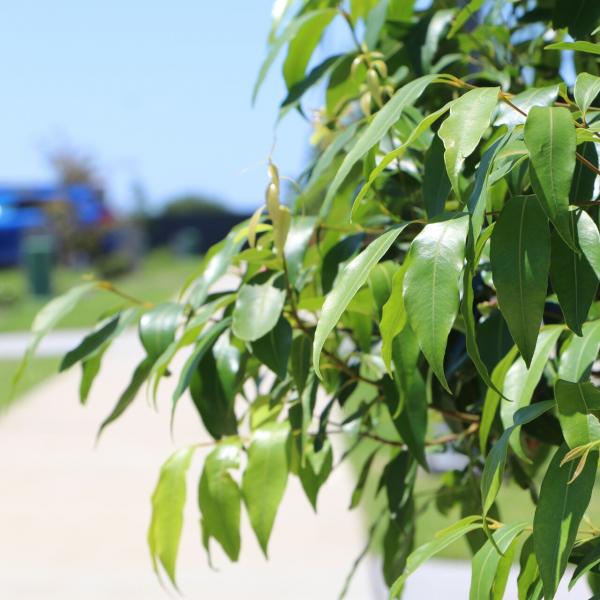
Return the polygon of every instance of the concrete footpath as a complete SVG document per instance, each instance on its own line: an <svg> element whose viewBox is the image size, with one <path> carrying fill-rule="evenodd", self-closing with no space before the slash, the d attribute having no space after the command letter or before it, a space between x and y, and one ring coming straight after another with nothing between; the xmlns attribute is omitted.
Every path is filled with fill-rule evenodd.
<svg viewBox="0 0 600 600"><path fill-rule="evenodd" d="M158 415L141 395L123 418L107 429L98 447L93 448L97 427L111 409L141 354L136 335L127 335L108 352L87 407L81 407L77 401L78 368L49 380L20 400L12 410L0 419L0 597L7 600L157 600L176 596L161 589L152 571L145 540L150 513L150 497L161 464L176 447L207 439L194 409L182 400L175 421L175 443L171 442L169 431L170 384L161 388ZM364 544L360 513L346 511L352 488L352 474L346 465L336 471L322 492L316 517L295 479L291 480L274 528L268 562L263 558L246 520L243 525L242 554L239 564L231 565L220 552L213 553L218 572L210 571L200 540L195 493L203 456L199 453L190 470L185 524L180 553L178 581L185 598L223 600L242 597L248 600L336 598L351 563ZM378 572L367 560L358 572L347 598L362 600L380 597Z"/></svg>
<svg viewBox="0 0 600 600"><path fill-rule="evenodd" d="M161 386L158 415L146 402L144 393L121 419L107 429L97 449L93 446L98 425L112 408L142 353L134 331L120 339L108 353L86 408L77 402L78 368L47 381L20 400L10 412L0 418L0 598L10 600L161 600L178 596L162 589L152 571L145 540L150 513L150 497L161 463L179 446L208 439L190 402L181 400L175 423L175 439L172 443L169 432L170 381ZM268 563L262 556L246 519L243 523L241 560L233 566L218 550L213 554L218 573L210 569L201 546L196 503L196 488L203 455L199 451L190 470L185 524L179 558L178 580L185 599L228 600L241 597L247 600L325 600L336 599L351 564L363 547L365 528L358 511L346 511L355 479L347 464L337 469L321 492L318 516L313 513L296 479L291 479L275 524ZM461 561L430 561L410 577L404 597L410 600L445 598L467 599L471 567ZM386 598L377 561L370 557L359 568L347 597L351 600L377 600ZM584 583L568 596L561 585L560 600L582 600L589 597ZM506 598L516 598L516 570L512 573ZM72 347L71 334L64 337Z"/></svg>

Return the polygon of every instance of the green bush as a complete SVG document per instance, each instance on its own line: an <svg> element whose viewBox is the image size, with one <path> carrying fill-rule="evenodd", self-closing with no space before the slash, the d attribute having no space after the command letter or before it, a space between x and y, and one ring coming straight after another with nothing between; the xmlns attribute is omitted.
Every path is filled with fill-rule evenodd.
<svg viewBox="0 0 600 600"><path fill-rule="evenodd" d="M219 543L233 561L240 555L240 512L244 506L264 553L289 476L298 477L313 506L335 463L330 437L343 432L350 447L373 444L350 501L356 507L364 490L385 495L387 509L374 529L381 532L384 576L394 598L417 566L465 535L474 554L470 599L502 598L513 559L522 565L517 590L509 590L508 598L553 598L569 561L577 565L573 580L599 569L600 530L584 518L596 476L600 438L597 362L600 343L600 304L597 297L600 256L597 203L598 139L600 135L597 25L600 3L582 0L496 1L472 0L459 9L439 0L426 7L407 0L281 1L254 96L278 53L284 52L283 73L288 92L279 112L304 111L303 95L312 88L323 91L323 107L314 116L315 158L301 178L299 194L288 207L280 203L280 176L269 160L266 204L207 254L196 277L186 284L178 301L151 307L133 305L107 319L66 358L63 367L82 362L84 390L90 387L102 354L125 325L137 323L146 354L104 427L123 413L146 382L154 395L175 354L187 346L192 352L177 378L172 408L191 400L214 443L198 481L203 544ZM162 566L174 584L186 475L195 446L181 449L164 463L154 495L149 543L156 570ZM444 476L435 505L441 513L458 506L463 518L415 551L412 541L421 521L415 510L414 483L430 466L433 454L452 450L463 457L461 465ZM505 522L494 500L509 480L528 490L536 512L533 521ZM33 325L38 337L97 284L92 282L52 302ZM345 27L354 48L314 64L313 53L326 29ZM564 50L573 50L577 80L564 82ZM211 291L232 265L241 276L220 293Z"/></svg>

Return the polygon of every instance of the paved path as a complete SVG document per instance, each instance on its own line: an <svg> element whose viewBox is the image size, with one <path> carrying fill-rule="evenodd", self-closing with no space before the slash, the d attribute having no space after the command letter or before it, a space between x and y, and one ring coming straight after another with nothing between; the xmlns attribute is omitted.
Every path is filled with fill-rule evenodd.
<svg viewBox="0 0 600 600"><path fill-rule="evenodd" d="M82 329L65 329L52 332L45 337L40 344L36 353L37 355L46 357L61 356L72 349L80 342L82 338L89 331ZM0 359L20 359L24 354L32 334L27 331L19 332L0 333Z"/></svg>
<svg viewBox="0 0 600 600"><path fill-rule="evenodd" d="M165 384L159 401L160 413L156 414L141 397L124 417L107 430L98 448L93 447L98 422L109 412L141 353L134 335L128 335L107 353L101 376L91 394L88 408L77 405L78 369L52 379L30 393L0 420L0 597L7 600L156 600L170 597L158 584L151 570L145 539L150 510L149 498L161 463L174 448L205 437L196 414L182 403L175 420L175 444L170 443L168 414L169 392ZM192 466L188 490L188 503L180 556L178 580L186 599L229 600L240 597L249 600L335 598L349 566L363 544L360 514L345 511L351 488L351 473L344 466L331 477L320 498L319 515L315 516L295 480L290 482L271 540L269 563L262 556L246 522L243 526L243 548L240 564L230 565L220 553L214 552L218 573L209 570L200 541L195 497L201 457ZM358 573L348 597L355 600L376 598L376 572L367 561Z"/></svg>

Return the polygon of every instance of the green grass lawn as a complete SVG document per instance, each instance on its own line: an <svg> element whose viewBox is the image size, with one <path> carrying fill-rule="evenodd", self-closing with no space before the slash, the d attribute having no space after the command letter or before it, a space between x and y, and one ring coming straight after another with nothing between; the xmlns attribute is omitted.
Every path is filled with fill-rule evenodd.
<svg viewBox="0 0 600 600"><path fill-rule="evenodd" d="M44 358L34 358L22 378L13 394L12 385L13 377L18 367L20 361L16 360L6 360L0 361L0 415L14 402L23 394L44 380L57 372L60 357Z"/></svg>
<svg viewBox="0 0 600 600"><path fill-rule="evenodd" d="M147 256L140 268L113 281L117 287L132 296L146 301L157 302L167 300L173 297L189 275L193 273L200 263L200 257L178 257L167 251L155 251ZM37 311L46 303L47 299L32 298L27 292L27 284L23 271L19 269L0 270L0 332L28 330ZM123 303L119 298L110 293L99 291L88 298L61 322L60 326L66 328L87 327L93 325L102 313ZM54 290L57 295L63 293L73 286L79 284L86 273L60 267L54 273Z"/></svg>

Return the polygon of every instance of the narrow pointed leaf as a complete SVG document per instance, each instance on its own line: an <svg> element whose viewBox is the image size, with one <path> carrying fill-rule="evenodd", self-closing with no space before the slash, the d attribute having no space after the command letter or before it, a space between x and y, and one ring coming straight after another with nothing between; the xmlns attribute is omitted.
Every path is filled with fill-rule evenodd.
<svg viewBox="0 0 600 600"><path fill-rule="evenodd" d="M525 522L511 524L505 525L496 531L492 535L495 544L488 540L474 556L472 562L472 573L469 600L489 600L493 585L502 555L497 551L506 552L513 542L523 531L528 524Z"/></svg>
<svg viewBox="0 0 600 600"><path fill-rule="evenodd" d="M268 543L278 508L286 487L288 475L287 443L289 434L289 426L285 423L270 423L253 432L252 441L248 450L248 464L244 473L242 483L242 492L252 527L263 551L266 556Z"/></svg>
<svg viewBox="0 0 600 600"><path fill-rule="evenodd" d="M600 279L600 233L596 224L587 212L583 211L577 216L577 235L580 248L587 261L593 270L597 279Z"/></svg>
<svg viewBox="0 0 600 600"><path fill-rule="evenodd" d="M444 159L450 182L457 197L461 197L459 178L465 159L473 153L490 124L491 118L498 101L499 88L481 88L470 90L452 104L449 117L442 124L438 133L444 144L445 150Z"/></svg>
<svg viewBox="0 0 600 600"><path fill-rule="evenodd" d="M575 102L581 111L584 118L587 112L587 111L594 101L600 92L600 77L583 72L578 74L575 82L574 91Z"/></svg>
<svg viewBox="0 0 600 600"><path fill-rule="evenodd" d="M154 569L157 573L159 561L173 585L176 586L175 571L180 539L183 525L183 512L186 496L186 474L195 450L193 446L176 451L162 466L159 479L152 496L152 515L148 535L148 542Z"/></svg>
<svg viewBox="0 0 600 600"><path fill-rule="evenodd" d="M240 467L240 449L239 444L225 442L220 444L206 457L203 470L198 489L198 500L202 518L203 532L205 536L212 537L219 542L225 552L232 561L236 561L239 557L240 547L240 531L241 491L229 471Z"/></svg>
<svg viewBox="0 0 600 600"><path fill-rule="evenodd" d="M561 352L558 372L558 376L562 379L575 383L586 379L591 368L592 363L597 359L600 348L600 320L585 323L582 329L583 337L572 336L570 340L564 344Z"/></svg>
<svg viewBox="0 0 600 600"><path fill-rule="evenodd" d="M529 111L524 131L525 143L530 154L532 186L549 217L567 244L574 248L574 243L568 221L569 193L575 167L576 137L574 123L570 113L565 107L534 107Z"/></svg>
<svg viewBox="0 0 600 600"><path fill-rule="evenodd" d="M573 383L559 379L555 385L555 395L558 408L559 419L566 442L572 449L600 439L600 422L591 412L600 410L600 390L591 383Z"/></svg>
<svg viewBox="0 0 600 600"><path fill-rule="evenodd" d="M574 543L578 528L589 503L595 479L598 460L598 452L591 452L581 473L572 483L568 483L572 478L577 461L572 461L560 467L568 447L564 444L556 452L548 468L540 489L539 501L535 513L533 527L534 547L544 588L544 597L548 600L554 598L558 585L567 565L568 558Z"/></svg>
<svg viewBox="0 0 600 600"><path fill-rule="evenodd" d="M437 79L437 75L427 75L416 79L401 87L376 115L349 151L328 190L324 203L329 206L341 185L356 163L363 158L372 147L379 143L393 125L397 122L405 108L413 104L421 95L427 87Z"/></svg>
<svg viewBox="0 0 600 600"><path fill-rule="evenodd" d="M275 288L270 282L258 285L245 284L240 288L233 313L232 330L235 336L244 341L254 341L266 335L278 322L285 300L285 291Z"/></svg>
<svg viewBox="0 0 600 600"><path fill-rule="evenodd" d="M313 366L318 376L321 377L319 365L321 351L329 334L334 328L353 297L366 282L370 272L392 245L396 239L407 225L406 223L383 234L375 240L360 254L347 264L336 280L335 286L327 296L322 308L322 312L316 328L313 346Z"/></svg>
<svg viewBox="0 0 600 600"><path fill-rule="evenodd" d="M497 292L499 307L506 321L512 336L527 364L531 362L535 349L544 309L550 260L550 238L547 219L535 195L510 198L505 205L496 223L491 239L490 255L494 282Z"/></svg>
<svg viewBox="0 0 600 600"><path fill-rule="evenodd" d="M444 358L448 336L452 328L459 306L459 280L463 267L467 231L469 218L467 214L435 223L428 224L412 242L410 253L410 261L404 282L404 300L409 322L416 334L422 351L440 382L448 389L444 368Z"/></svg>

